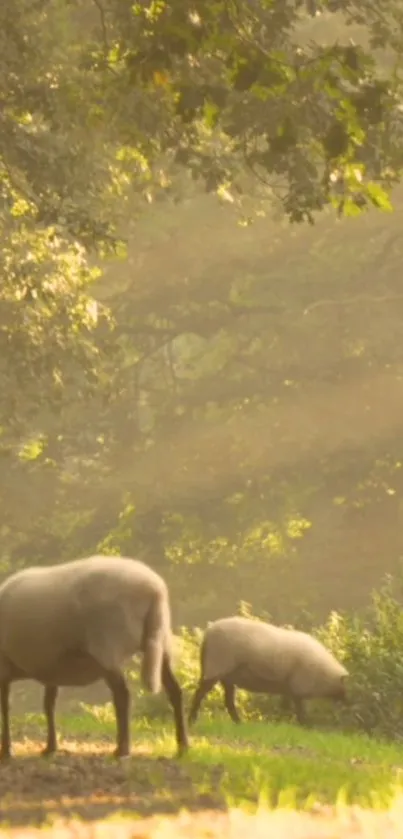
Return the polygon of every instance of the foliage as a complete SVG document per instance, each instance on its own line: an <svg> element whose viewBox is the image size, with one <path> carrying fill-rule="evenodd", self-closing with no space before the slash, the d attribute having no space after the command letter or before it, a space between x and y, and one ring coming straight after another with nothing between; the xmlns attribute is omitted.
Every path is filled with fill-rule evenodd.
<svg viewBox="0 0 403 839"><path fill-rule="evenodd" d="M3 550L3 563L12 549L23 519L25 529L39 530L58 501L61 484L74 480L74 461L78 453L76 441L83 420L82 405L99 405L101 397L100 387L102 344L99 338L109 331L108 313L87 293L99 273L88 266L83 248L66 240L52 227L37 229L28 215L21 216L3 240L0 258L2 281L0 289L0 450L2 461L2 537L8 541ZM88 458L90 454L88 439L85 444Z"/></svg>
<svg viewBox="0 0 403 839"><path fill-rule="evenodd" d="M27 0L5 0L0 9L0 76L2 83L1 137L0 146L1 221L4 226L22 202L29 205L30 215L43 227L57 225L59 234L67 233L91 246L95 240L109 242L113 229L110 193L114 180L112 166L115 152L105 131L99 131L103 110L95 105L103 96L102 84L89 69L83 70L80 57L83 39L71 12L71 5L55 0L32 3Z"/></svg>
<svg viewBox="0 0 403 839"><path fill-rule="evenodd" d="M393 579L388 579L383 587L373 594L372 607L366 617L331 615L327 624L319 635L343 661L351 674L352 687L350 705L342 717L345 725L356 726L370 733L375 733L398 739L403 736L402 717L403 667L402 663L403 621L401 602L401 584L397 587Z"/></svg>
<svg viewBox="0 0 403 839"><path fill-rule="evenodd" d="M159 148L166 155L167 183L172 179L176 164L186 167L209 188L230 202L259 184L258 197L273 196L292 221L313 220L314 214L330 202L350 214L370 204L387 209L389 204L385 188L398 179L401 166L402 117L399 109L402 17L398 0L389 0L381 14L370 0L357 0L349 4L321 2L318 6L330 25L339 28L343 40L324 45L304 37L304 28L310 20L304 3L258 0L251 3L229 3L219 0L206 5L189 2L140 2L132 4L125 0L105 0L99 6L105 39L92 59L95 67L107 62L119 96L125 96L124 129L129 142L147 154L135 114L147 90L149 117ZM349 27L358 25L366 45L349 40ZM379 48L388 54L388 73L383 72ZM135 117L129 126L128 113Z"/></svg>
<svg viewBox="0 0 403 839"><path fill-rule="evenodd" d="M84 415L83 405L100 405L107 395L107 387L100 391L100 362L110 327L107 311L89 293L90 286L99 275L99 268L89 264L86 248L95 242L106 245L113 240L113 200L117 179L111 168L115 151L104 134L101 139L93 117L91 99L102 91L92 75L81 73L79 62L80 39L72 21L69 5L58 1L5 3L0 8L0 76L2 83L0 158L0 266L1 274L0 299L0 447L3 477L1 495L3 516L0 526L3 541L2 564L5 570L9 567L10 557L22 529L24 550L28 531L41 534L60 503L64 485L74 479L77 445L77 420L81 427ZM89 461L89 442L80 437ZM75 512L70 508L65 518L72 520ZM64 522L65 536L70 527Z"/></svg>
<svg viewBox="0 0 403 839"><path fill-rule="evenodd" d="M206 6L191 2L130 2L126 0L100 0L91 4L80 2L6 0L2 5L0 78L4 79L0 160L15 189L34 204L40 224L59 224L86 243L113 244L116 234L112 197L119 197L118 215L122 218L129 189L148 200L174 192L184 169L227 201L255 192L257 199L274 200L292 221L313 220L314 214L330 203L350 214L368 205L388 209L387 188L398 180L401 167L401 12L398 0L389 0L381 13L370 0L356 0L350 4L321 2L318 9L330 28L341 35L330 44L317 40L305 4L280 0L230 4L219 0ZM348 35L358 27L358 43L352 42Z"/></svg>

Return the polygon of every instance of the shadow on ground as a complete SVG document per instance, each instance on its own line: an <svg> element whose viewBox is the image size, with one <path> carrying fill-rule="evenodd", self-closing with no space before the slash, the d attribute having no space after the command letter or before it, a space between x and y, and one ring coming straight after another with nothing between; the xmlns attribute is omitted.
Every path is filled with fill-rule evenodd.
<svg viewBox="0 0 403 839"><path fill-rule="evenodd" d="M117 812L131 813L140 816L176 812L184 807L191 811L203 809L226 810L226 805L219 790L222 771L220 766L213 767L207 776L197 778L194 765L181 760L155 757L134 750L131 758L117 761L111 755L111 746L102 745L95 753L93 743L88 745L91 752L84 752L85 744L80 743L80 753L77 743L66 741L56 756L48 759L38 755L39 746L35 743L17 747L13 758L0 766L0 818L3 826L39 825L54 818L69 818L76 816L90 820L102 819Z"/></svg>

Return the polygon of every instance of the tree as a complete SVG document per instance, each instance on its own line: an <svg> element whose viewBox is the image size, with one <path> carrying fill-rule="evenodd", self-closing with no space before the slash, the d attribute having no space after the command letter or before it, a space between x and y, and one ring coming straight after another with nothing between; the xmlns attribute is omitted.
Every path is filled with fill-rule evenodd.
<svg viewBox="0 0 403 839"><path fill-rule="evenodd" d="M381 7L369 0L317 3L340 38L327 45L303 36L307 17L305 4L280 0L256 0L247 3L218 0L207 5L190 2L129 2L125 0L97 0L104 39L93 62L110 70L111 83L120 102L121 134L127 144L148 155L153 148L166 156L168 176L172 178L176 164L185 165L192 175L231 200L254 189L261 198L271 197L292 221L313 220L314 214L331 202L341 211L353 212L369 205L389 207L385 191L399 178L402 163L401 58L402 14L399 0L390 0ZM359 29L361 45L347 39L352 26ZM148 115L148 129L144 137L144 108Z"/></svg>
<svg viewBox="0 0 403 839"><path fill-rule="evenodd" d="M35 205L38 224L58 223L86 244L114 241L117 218L124 214L126 189L134 188L142 199L171 190L183 168L222 196L234 201L252 192L257 199L276 203L292 221L311 219L330 202L348 213L368 205L389 206L385 192L399 177L402 162L401 62L402 18L399 0L388 0L380 7L369 0L317 3L335 37L325 44L307 36L317 19L307 14L305 3L279 0L255 0L251 3L218 0L207 5L181 0L133 3L129 0L72 0L67 4L59 0L4 0L0 14L2 46L0 76L3 81L0 154L3 170L15 190ZM358 34L359 44L348 41L350 29ZM4 208L10 205L5 186ZM120 199L112 212L112 197Z"/></svg>
<svg viewBox="0 0 403 839"><path fill-rule="evenodd" d="M7 541L3 555L5 563L17 544L25 544L26 534L39 533L59 502L82 442L89 458L89 442L77 433L89 404L100 401L99 382L102 342L109 330L107 314L90 296L91 284L100 272L88 265L88 247L114 245L114 197L120 192L118 167L113 168L116 151L97 110L102 80L80 65L82 41L68 4L52 0L6 2L0 7L0 76L2 90L0 116L0 272L0 450L2 466L2 534Z"/></svg>

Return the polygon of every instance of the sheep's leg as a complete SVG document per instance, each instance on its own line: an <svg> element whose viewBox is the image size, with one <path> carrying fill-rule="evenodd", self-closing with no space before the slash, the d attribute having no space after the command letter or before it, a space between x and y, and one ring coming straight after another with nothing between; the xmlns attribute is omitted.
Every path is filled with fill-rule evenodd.
<svg viewBox="0 0 403 839"><path fill-rule="evenodd" d="M1 735L0 758L5 759L9 758L11 753L11 740L10 731L9 710L10 682L2 682L0 686L0 700L1 722L2 728Z"/></svg>
<svg viewBox="0 0 403 839"><path fill-rule="evenodd" d="M130 755L130 727L129 722L130 694L123 674L119 671L107 671L104 676L105 681L111 691L115 711L117 730L117 745L114 754L117 757L125 757Z"/></svg>
<svg viewBox="0 0 403 839"><path fill-rule="evenodd" d="M235 686L233 683L221 682L224 690L224 697L225 707L229 714L234 723L240 724L241 720L235 705Z"/></svg>
<svg viewBox="0 0 403 839"><path fill-rule="evenodd" d="M294 710L297 720L300 725L307 725L307 720L304 702L302 698L293 695L291 691L283 694L281 701L281 707L282 711L287 711L291 709L291 703L294 707Z"/></svg>
<svg viewBox="0 0 403 839"><path fill-rule="evenodd" d="M50 755L57 751L57 739L55 721L55 707L58 691L58 686L46 686L44 694L44 710L47 726L47 742L46 746L42 752L43 755Z"/></svg>
<svg viewBox="0 0 403 839"><path fill-rule="evenodd" d="M197 718L201 704L204 699L207 695L212 689L216 683L216 679L211 679L209 680L200 680L199 684L195 692L192 703L191 708L189 715L189 725L195 722Z"/></svg>
<svg viewBox="0 0 403 839"><path fill-rule="evenodd" d="M162 683L174 713L176 739L179 755L185 752L189 746L184 713L183 693L179 684L172 670L169 656L165 653L163 658L162 671Z"/></svg>
<svg viewBox="0 0 403 839"><path fill-rule="evenodd" d="M294 697L293 699L295 710L297 720L300 725L304 726L307 724L307 720L304 703L302 699L298 697Z"/></svg>
<svg viewBox="0 0 403 839"><path fill-rule="evenodd" d="M291 705L291 698L289 694L283 694L281 698L280 707L282 713L286 715L289 711L290 713Z"/></svg>

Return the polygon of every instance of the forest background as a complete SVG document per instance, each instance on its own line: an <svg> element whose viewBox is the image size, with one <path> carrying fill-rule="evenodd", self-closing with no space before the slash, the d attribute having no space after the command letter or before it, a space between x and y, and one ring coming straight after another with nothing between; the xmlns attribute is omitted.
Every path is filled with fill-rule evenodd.
<svg viewBox="0 0 403 839"><path fill-rule="evenodd" d="M0 352L1 572L5 575L25 565L50 564L98 551L142 557L165 576L171 588L176 627L199 625L237 609L241 600L281 621L297 622L306 610L321 622L331 610L360 610L387 573L397 574L403 554L403 359L402 224L400 75L402 14L398 3L339 3L216 2L201 10L196 2L152 3L5 0L0 9L2 108L0 116Z"/></svg>

